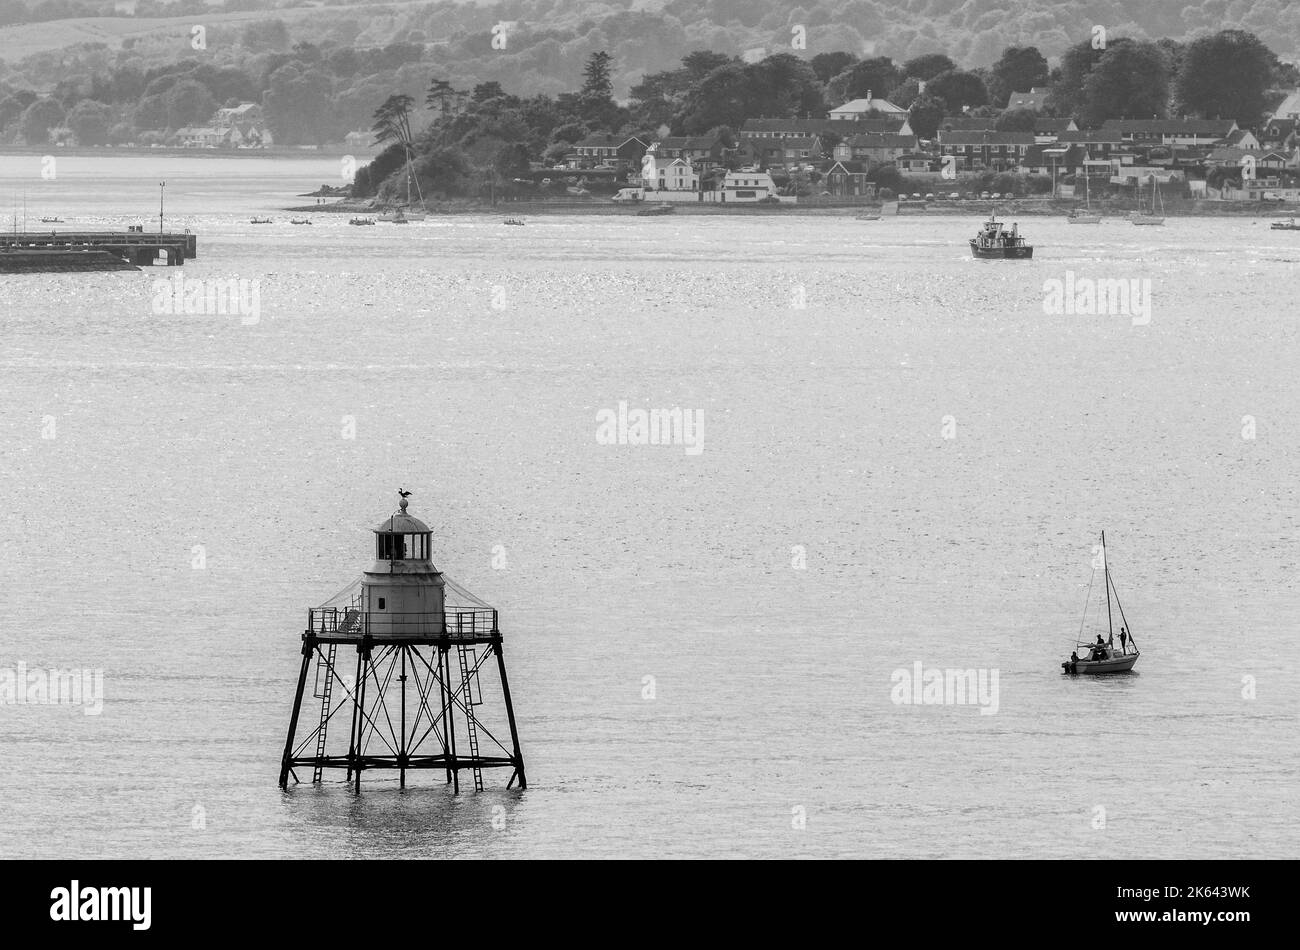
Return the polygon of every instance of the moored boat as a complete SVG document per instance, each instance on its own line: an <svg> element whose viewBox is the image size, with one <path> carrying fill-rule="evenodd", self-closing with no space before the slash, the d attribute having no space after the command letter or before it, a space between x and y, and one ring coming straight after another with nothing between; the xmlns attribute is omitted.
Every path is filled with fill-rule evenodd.
<svg viewBox="0 0 1300 950"><path fill-rule="evenodd" d="M1270 226L1272 230L1300 230L1300 226L1294 217L1285 222L1281 221L1272 223Z"/></svg>
<svg viewBox="0 0 1300 950"><path fill-rule="evenodd" d="M293 225L311 225L312 221L309 219L291 219L290 223Z"/></svg>
<svg viewBox="0 0 1300 950"><path fill-rule="evenodd" d="M349 224L359 226L374 225L375 223L374 219L359 217L354 217L349 220Z"/></svg>
<svg viewBox="0 0 1300 950"><path fill-rule="evenodd" d="M521 220L513 218L506 218L503 223L506 225L517 226L522 226L526 223Z"/></svg>
<svg viewBox="0 0 1300 950"><path fill-rule="evenodd" d="M639 216L660 216L674 213L675 207L671 204L661 203L656 205L642 209L635 213Z"/></svg>
<svg viewBox="0 0 1300 950"><path fill-rule="evenodd" d="M1141 185L1138 186L1139 209L1130 216L1130 220L1134 225L1143 226L1163 226L1166 218L1161 214L1156 214L1156 205L1159 200L1160 211L1163 212L1163 199L1154 175L1151 177L1152 187L1152 194L1151 205L1149 209L1141 206Z"/></svg>
<svg viewBox="0 0 1300 950"><path fill-rule="evenodd" d="M258 225L259 224L269 224L273 223L272 219L268 218L261 218L255 217L250 220L250 224Z"/></svg>
<svg viewBox="0 0 1300 950"><path fill-rule="evenodd" d="M1093 675L1129 672L1133 669L1140 655L1135 643L1110 573L1103 530L1100 553L1106 600L1106 637L1098 629L1095 642L1085 638L1084 629L1088 620L1088 608L1093 585L1090 580L1088 596L1085 601L1084 616L1074 650L1069 658L1060 664L1064 673ZM1121 619L1120 648L1115 648L1111 603L1112 595ZM1079 650L1087 651L1086 656L1081 656ZM1094 566L1093 581L1097 571Z"/></svg>
<svg viewBox="0 0 1300 950"><path fill-rule="evenodd" d="M1085 171L1084 175L1085 193L1085 209L1076 208L1071 210L1067 216L1067 223L1072 224L1099 224L1102 216L1092 211L1090 203L1090 190L1089 177Z"/></svg>
<svg viewBox="0 0 1300 950"><path fill-rule="evenodd" d="M969 241L972 254L976 259L1032 259L1033 249L1018 232L1018 224L1013 224L1009 232L992 214L979 233Z"/></svg>

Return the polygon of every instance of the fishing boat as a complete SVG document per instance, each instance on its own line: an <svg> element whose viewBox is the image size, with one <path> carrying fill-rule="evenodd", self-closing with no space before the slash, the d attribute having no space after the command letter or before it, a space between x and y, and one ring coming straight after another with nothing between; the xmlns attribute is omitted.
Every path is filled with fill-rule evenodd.
<svg viewBox="0 0 1300 950"><path fill-rule="evenodd" d="M1024 238L1018 234L1018 225L1014 223L1008 232L992 213L990 218L983 226L980 232L969 241L972 254L976 259L1031 259L1033 252L1033 246L1027 244Z"/></svg>
<svg viewBox="0 0 1300 950"><path fill-rule="evenodd" d="M361 217L354 217L349 220L349 225L366 226L368 225L373 226L375 223L374 219Z"/></svg>
<svg viewBox="0 0 1300 950"><path fill-rule="evenodd" d="M1084 615L1073 653L1061 666L1065 675L1085 674L1092 675L1130 672L1140 657L1110 573L1103 530L1101 538L1101 568L1103 572L1106 603L1106 637L1101 635L1099 622L1092 631L1085 633L1088 620L1088 612L1096 570L1095 566L1085 602ZM1112 595L1121 620L1120 649L1115 648L1111 603ZM1092 632L1096 632L1096 640L1089 640Z"/></svg>
<svg viewBox="0 0 1300 950"><path fill-rule="evenodd" d="M1163 214L1163 199L1153 174L1151 178L1152 186L1152 196L1150 209L1141 206L1141 187L1139 183L1139 209L1131 215L1130 220L1134 225L1145 226L1157 226L1164 225L1165 221ZM1156 204L1159 200L1160 214L1156 214Z"/></svg>
<svg viewBox="0 0 1300 950"><path fill-rule="evenodd" d="M675 206L665 203L661 203L654 206L641 209L635 213L639 216L659 216L671 214L675 212Z"/></svg>
<svg viewBox="0 0 1300 950"><path fill-rule="evenodd" d="M1084 172L1085 187L1085 209L1072 208L1067 217L1067 223L1072 224L1099 224L1102 216L1091 211L1090 202L1089 176Z"/></svg>
<svg viewBox="0 0 1300 950"><path fill-rule="evenodd" d="M309 219L291 219L290 223L293 225L311 225L312 221Z"/></svg>
<svg viewBox="0 0 1300 950"><path fill-rule="evenodd" d="M1283 221L1275 222L1270 225L1271 229L1276 230L1300 230L1300 225L1293 216L1287 221Z"/></svg>
<svg viewBox="0 0 1300 950"><path fill-rule="evenodd" d="M39 219L43 223L65 223L62 219L56 216L50 217L44 217L44 216Z"/></svg>
<svg viewBox="0 0 1300 950"><path fill-rule="evenodd" d="M250 224L258 225L261 224L269 224L273 223L272 219L268 218L261 218L255 217L250 220Z"/></svg>

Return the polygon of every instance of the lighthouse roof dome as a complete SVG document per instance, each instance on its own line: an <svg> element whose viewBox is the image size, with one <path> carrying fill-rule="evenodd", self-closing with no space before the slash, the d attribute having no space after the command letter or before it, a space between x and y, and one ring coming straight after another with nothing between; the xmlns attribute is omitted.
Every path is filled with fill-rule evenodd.
<svg viewBox="0 0 1300 950"><path fill-rule="evenodd" d="M403 497L400 503L400 510L391 515L374 529L375 533L394 534L430 533L430 529L424 522L417 518L408 514L406 510L408 505L407 499Z"/></svg>

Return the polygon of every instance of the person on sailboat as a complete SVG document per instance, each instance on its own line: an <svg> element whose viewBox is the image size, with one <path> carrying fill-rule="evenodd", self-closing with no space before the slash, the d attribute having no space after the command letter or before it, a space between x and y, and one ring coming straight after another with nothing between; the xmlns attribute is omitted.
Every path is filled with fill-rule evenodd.
<svg viewBox="0 0 1300 950"><path fill-rule="evenodd" d="M1121 638L1122 653L1126 655L1127 651L1126 645L1128 637L1126 629L1122 626L1120 640Z"/></svg>

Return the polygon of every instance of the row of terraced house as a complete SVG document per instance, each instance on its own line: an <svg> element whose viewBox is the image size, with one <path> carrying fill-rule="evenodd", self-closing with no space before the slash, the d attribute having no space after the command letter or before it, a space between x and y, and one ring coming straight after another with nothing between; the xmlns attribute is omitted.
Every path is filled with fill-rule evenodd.
<svg viewBox="0 0 1300 950"><path fill-rule="evenodd" d="M595 135L577 142L565 162L571 168L615 169L627 173L628 183L666 192L698 190L706 176L723 168L756 170L779 177L819 171L823 193L845 197L875 194L870 175L889 164L906 174L941 183L946 177L993 172L1060 177L1077 176L1123 184L1138 180L1187 181L1194 191L1216 197L1251 200L1266 197L1300 198L1300 190L1284 184L1300 167L1300 89L1290 94L1258 129L1243 129L1233 119L1112 119L1095 129L1081 129L1074 120L1041 115L1045 88L1012 95L1009 107L1037 113L1032 131L998 131L993 118L963 115L944 118L933 138L921 139L911 128L908 113L888 101L869 97L844 104L821 119L765 118L747 120L739 130L735 147L728 147L718 136L670 137L648 142L638 137ZM1206 173L1213 168L1248 169L1239 187L1217 192L1206 185ZM653 180L640 181L642 168L653 169ZM643 162L646 153L654 155L651 166Z"/></svg>

